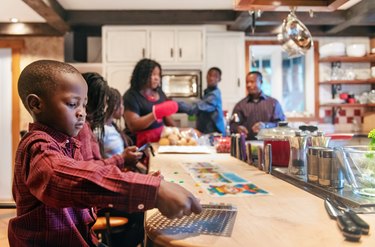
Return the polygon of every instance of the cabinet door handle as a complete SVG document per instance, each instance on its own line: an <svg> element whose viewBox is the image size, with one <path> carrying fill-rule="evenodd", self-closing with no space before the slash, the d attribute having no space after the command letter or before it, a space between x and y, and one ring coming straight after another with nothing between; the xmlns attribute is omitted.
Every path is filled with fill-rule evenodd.
<svg viewBox="0 0 375 247"><path fill-rule="evenodd" d="M171 58L173 58L174 55L173 48L171 48L170 51Z"/></svg>
<svg viewBox="0 0 375 247"><path fill-rule="evenodd" d="M179 48L179 56L181 59L182 55L182 50L183 49Z"/></svg>
<svg viewBox="0 0 375 247"><path fill-rule="evenodd" d="M142 58L145 58L145 48L142 48Z"/></svg>
<svg viewBox="0 0 375 247"><path fill-rule="evenodd" d="M240 86L240 79L238 77L237 82L239 88Z"/></svg>

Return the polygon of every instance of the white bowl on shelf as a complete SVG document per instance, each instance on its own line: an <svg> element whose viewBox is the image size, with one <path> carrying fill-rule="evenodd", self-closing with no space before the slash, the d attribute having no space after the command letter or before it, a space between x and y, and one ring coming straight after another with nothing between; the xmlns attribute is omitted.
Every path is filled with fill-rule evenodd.
<svg viewBox="0 0 375 247"><path fill-rule="evenodd" d="M341 42L333 42L321 46L319 50L320 56L320 57L339 56L345 56L346 54L345 48L345 44Z"/></svg>
<svg viewBox="0 0 375 247"><path fill-rule="evenodd" d="M346 53L348 56L357 57L362 57L366 55L366 48L365 44L351 44L346 47Z"/></svg>

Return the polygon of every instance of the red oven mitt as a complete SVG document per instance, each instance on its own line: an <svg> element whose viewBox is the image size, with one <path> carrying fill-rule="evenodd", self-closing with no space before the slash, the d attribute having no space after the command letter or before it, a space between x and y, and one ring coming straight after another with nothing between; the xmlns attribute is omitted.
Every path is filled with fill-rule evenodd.
<svg viewBox="0 0 375 247"><path fill-rule="evenodd" d="M177 102L170 100L169 100L162 103L154 105L153 108L153 114L156 120L162 119L164 117L169 116L177 112L178 110L178 106Z"/></svg>

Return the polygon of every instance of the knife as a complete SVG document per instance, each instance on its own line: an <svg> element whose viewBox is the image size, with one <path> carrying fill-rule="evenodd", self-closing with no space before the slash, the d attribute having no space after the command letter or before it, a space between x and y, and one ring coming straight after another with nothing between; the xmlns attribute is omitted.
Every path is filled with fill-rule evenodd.
<svg viewBox="0 0 375 247"><path fill-rule="evenodd" d="M329 201L337 209L342 212L346 212L347 214L357 226L361 228L363 234L367 235L369 232L370 226L359 216L351 209L342 202L335 199Z"/></svg>
<svg viewBox="0 0 375 247"><path fill-rule="evenodd" d="M332 219L336 219L337 223L345 238L349 241L354 241L356 242L360 240L362 233L362 231L360 227L356 225L354 221L350 217L348 212L343 213L334 207L331 202L327 199L324 202L325 207L329 215Z"/></svg>
<svg viewBox="0 0 375 247"><path fill-rule="evenodd" d="M369 234L369 229L370 227L368 223L367 223L354 212L354 211L350 209L346 212L354 223L361 228L362 232L362 234L366 234L365 235Z"/></svg>

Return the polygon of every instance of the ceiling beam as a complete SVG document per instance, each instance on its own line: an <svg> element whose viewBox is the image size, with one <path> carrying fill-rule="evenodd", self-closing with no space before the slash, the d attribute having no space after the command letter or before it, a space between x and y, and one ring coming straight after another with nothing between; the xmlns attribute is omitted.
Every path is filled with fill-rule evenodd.
<svg viewBox="0 0 375 247"><path fill-rule="evenodd" d="M45 23L0 23L0 36L59 36L62 34L53 28L49 25Z"/></svg>
<svg viewBox="0 0 375 247"><path fill-rule="evenodd" d="M236 0L234 3L234 9L243 11L246 10L252 10L275 11L286 11L290 9L290 7L297 7L297 10L309 11L310 10L325 12L330 12L335 10L339 7L350 0L281 0L277 1L273 0Z"/></svg>
<svg viewBox="0 0 375 247"><path fill-rule="evenodd" d="M332 28L327 31L327 34L334 34L344 30L352 26L356 25L365 21L368 19L373 19L373 15L375 11L375 1L373 0L363 0L345 12L345 21L338 25Z"/></svg>
<svg viewBox="0 0 375 247"><path fill-rule="evenodd" d="M248 11L241 11L243 12L238 12L237 17L234 22L235 23L231 24L228 26L228 30L235 31L243 31L247 29L252 23L252 17L249 13Z"/></svg>
<svg viewBox="0 0 375 247"><path fill-rule="evenodd" d="M329 13L325 12L318 12L314 13L313 17L310 17L310 14L306 12L300 12L296 13L297 18L303 23L307 26L324 25L331 25L329 26L337 25L344 21L345 21L344 11L337 11ZM289 12L263 12L260 17L256 18L256 26L268 26L273 25L276 27L281 25L284 19L288 16ZM252 18L247 11L242 11L238 16L233 24L229 25L228 30L237 31L244 31L250 26L252 22Z"/></svg>
<svg viewBox="0 0 375 247"><path fill-rule="evenodd" d="M236 17L236 12L231 10L170 10L166 11L160 10L133 10L125 11L119 10L121 11L67 11L66 21L72 26L79 26L86 25L90 26L101 25L161 25L168 25L175 24L173 25L186 24L228 24L233 22Z"/></svg>
<svg viewBox="0 0 375 247"><path fill-rule="evenodd" d="M321 26L310 26L309 30L314 40L314 37L334 37L338 36L343 37L356 36L371 37L371 33L375 37L375 27L371 26L363 26L351 27L336 34L328 34L327 36L326 29L328 29ZM273 26L256 26L254 35L251 33L251 29L250 27L245 30L245 35L251 37L257 37L261 36L270 37L275 37L275 40L278 32L278 30L275 26L271 25Z"/></svg>
<svg viewBox="0 0 375 247"><path fill-rule="evenodd" d="M64 19L66 14L65 10L62 7L56 0L21 0L24 2L29 6L36 12L45 19L48 25L57 30L60 34L65 34L70 28L67 24Z"/></svg>
<svg viewBox="0 0 375 247"><path fill-rule="evenodd" d="M331 13L323 12L314 12L312 18L308 12L296 12L295 14L300 21L306 25L336 25L344 21L345 21L344 11L336 11ZM289 15L289 12L265 12L255 21L260 25L268 25L272 24L276 25L280 25L283 20Z"/></svg>

